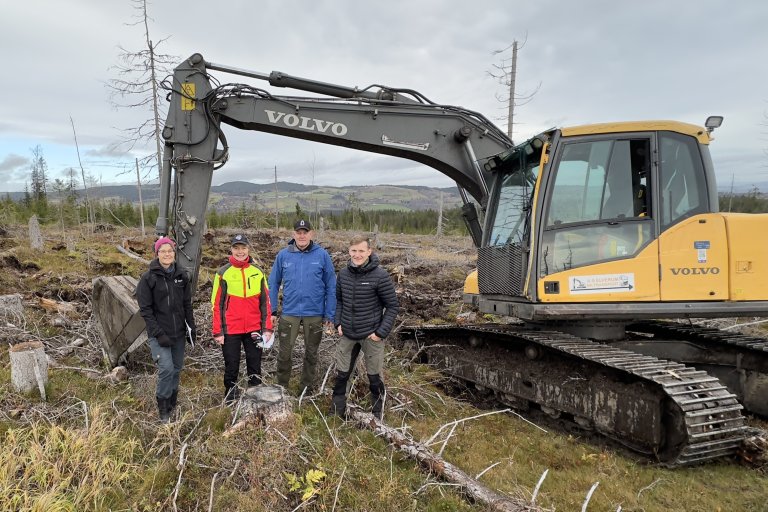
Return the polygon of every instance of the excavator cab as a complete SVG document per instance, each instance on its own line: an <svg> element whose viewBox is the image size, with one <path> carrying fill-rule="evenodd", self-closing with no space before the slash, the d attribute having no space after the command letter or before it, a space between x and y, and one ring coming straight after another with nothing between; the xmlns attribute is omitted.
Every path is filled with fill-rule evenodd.
<svg viewBox="0 0 768 512"><path fill-rule="evenodd" d="M592 125L547 131L491 159L485 166L492 174L483 244L478 250L478 271L465 285L465 300L477 304L482 312L515 317L532 322L590 324L590 337L599 339L623 335L615 325L645 318L681 318L765 314L768 308L766 284L754 269L768 265L750 246L748 239L736 235L751 227L761 231L768 228L768 215L746 216L719 213L714 173L708 147L711 130L679 122L651 121ZM747 266L755 283L746 282ZM601 323L611 328L601 333Z"/></svg>

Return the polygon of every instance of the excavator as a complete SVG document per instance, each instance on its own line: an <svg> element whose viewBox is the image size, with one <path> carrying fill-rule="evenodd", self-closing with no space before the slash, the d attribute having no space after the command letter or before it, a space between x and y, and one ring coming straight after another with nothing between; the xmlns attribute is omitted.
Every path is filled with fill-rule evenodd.
<svg viewBox="0 0 768 512"><path fill-rule="evenodd" d="M165 142L157 235L173 234L177 241L177 262L197 281L212 172L226 163L230 150L221 124L409 159L434 168L455 181L463 202L462 213L477 251L477 269L465 280L464 301L496 319L495 323L404 327L400 336L419 344L423 359L513 408L537 411L617 441L670 467L695 464L734 455L746 434L744 411L768 418L768 340L692 324L691 318L768 317L768 245L753 235L768 231L768 214L719 213L715 173L708 147L723 118L712 116L701 126L673 121L621 122L549 129L517 145L482 114L460 107L435 103L416 90L383 86L349 87L273 72L266 74L209 62L197 53L182 62L164 84L171 102L162 135ZM98 278L94 283L93 302L107 357L114 366L142 342L143 325L131 296L136 279L128 276ZM281 96L249 84L219 83L213 71L255 79L317 96Z"/></svg>

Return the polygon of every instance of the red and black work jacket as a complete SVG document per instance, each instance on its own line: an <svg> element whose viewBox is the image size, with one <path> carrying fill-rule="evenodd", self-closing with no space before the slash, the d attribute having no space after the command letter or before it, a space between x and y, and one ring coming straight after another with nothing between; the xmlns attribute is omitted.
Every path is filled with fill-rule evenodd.
<svg viewBox="0 0 768 512"><path fill-rule="evenodd" d="M247 261L239 261L230 255L229 263L218 269L214 278L211 300L213 312L213 336L241 334L266 330L273 330L271 322L268 286L266 278L261 270L255 266L252 257Z"/></svg>

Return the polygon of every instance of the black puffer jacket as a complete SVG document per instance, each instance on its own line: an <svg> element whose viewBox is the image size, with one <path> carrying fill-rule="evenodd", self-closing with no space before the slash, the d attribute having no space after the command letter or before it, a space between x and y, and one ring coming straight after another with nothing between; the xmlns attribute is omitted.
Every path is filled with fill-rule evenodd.
<svg viewBox="0 0 768 512"><path fill-rule="evenodd" d="M373 253L368 262L359 268L350 263L339 271L336 289L337 304L334 323L337 327L341 325L344 336L351 339L363 339L374 333L383 339L390 334L399 308L399 304L393 283L387 271L379 265L379 258Z"/></svg>
<svg viewBox="0 0 768 512"><path fill-rule="evenodd" d="M148 336L156 338L164 333L175 341L184 340L186 330L185 321L190 327L194 336L196 329L193 313L191 299L192 294L191 287L187 274L177 265L172 273L167 273L160 264L156 258L150 263L149 270L142 275L137 286L136 294L141 316L145 322Z"/></svg>

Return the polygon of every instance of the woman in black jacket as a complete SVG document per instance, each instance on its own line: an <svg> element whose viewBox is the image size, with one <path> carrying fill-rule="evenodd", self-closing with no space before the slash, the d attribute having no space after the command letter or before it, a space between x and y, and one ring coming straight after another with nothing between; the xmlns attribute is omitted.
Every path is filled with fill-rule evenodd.
<svg viewBox="0 0 768 512"><path fill-rule="evenodd" d="M188 274L175 265L175 244L170 238L164 237L156 241L154 246L156 257L150 264L149 270L142 275L136 290L137 299L141 315L145 321L148 341L152 356L158 367L156 397L160 420L163 424L168 422L177 402L179 381L184 358L186 336L188 332L193 343L196 336L196 329L191 302L192 292Z"/></svg>
<svg viewBox="0 0 768 512"><path fill-rule="evenodd" d="M384 340L391 332L399 308L399 304L393 283L387 271L379 265L379 258L374 254L366 237L357 236L351 240L349 248L350 260L346 267L340 269L336 289L337 304L334 323L341 338L336 351L336 375L330 412L343 417L346 413L346 386L361 350L364 355L371 394L372 414L381 420L385 396L385 389L382 377L385 344Z"/></svg>

